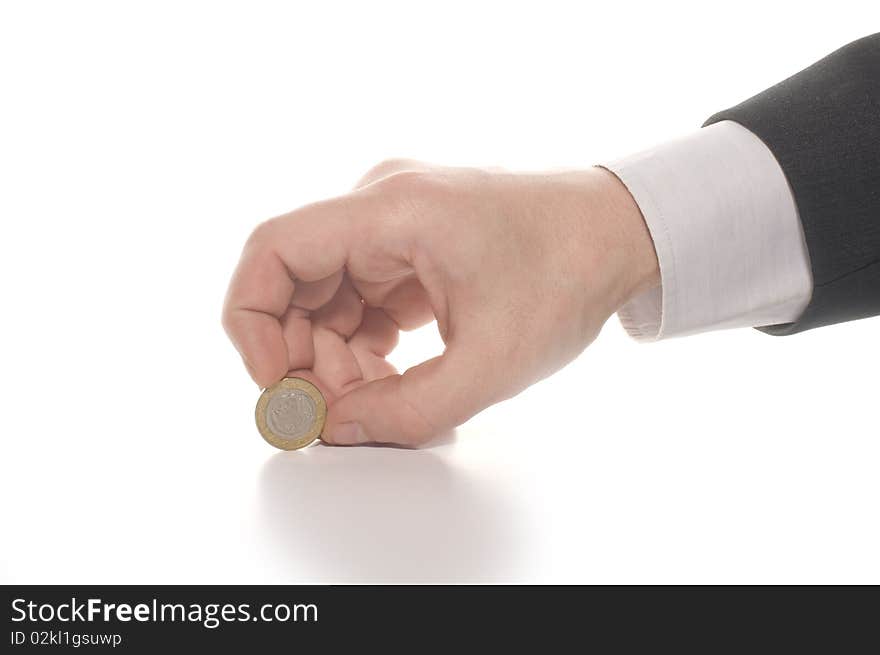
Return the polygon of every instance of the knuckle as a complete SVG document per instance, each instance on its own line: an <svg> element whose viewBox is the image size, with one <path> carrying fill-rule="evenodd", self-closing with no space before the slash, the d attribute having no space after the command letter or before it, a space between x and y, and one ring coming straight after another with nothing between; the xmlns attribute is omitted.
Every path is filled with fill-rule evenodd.
<svg viewBox="0 0 880 655"><path fill-rule="evenodd" d="M254 227L246 242L246 247L257 247L265 245L270 242L270 235L274 228L276 219L269 219L260 223Z"/></svg>
<svg viewBox="0 0 880 655"><path fill-rule="evenodd" d="M411 199L428 198L435 200L442 194L445 188L445 183L435 172L427 171L417 171L410 170L396 172L384 178L378 182L383 193L393 196Z"/></svg>
<svg viewBox="0 0 880 655"><path fill-rule="evenodd" d="M222 327L227 335L231 335L233 330L232 320L231 313L231 309L226 305L223 306L220 317L220 322Z"/></svg>
<svg viewBox="0 0 880 655"><path fill-rule="evenodd" d="M363 177L364 180L378 180L394 173L406 170L413 168L414 161L404 158L389 158L380 162L371 168Z"/></svg>
<svg viewBox="0 0 880 655"><path fill-rule="evenodd" d="M233 342L240 336L241 326L242 310L238 308L233 307L226 303L223 308L221 315L221 324L225 332Z"/></svg>

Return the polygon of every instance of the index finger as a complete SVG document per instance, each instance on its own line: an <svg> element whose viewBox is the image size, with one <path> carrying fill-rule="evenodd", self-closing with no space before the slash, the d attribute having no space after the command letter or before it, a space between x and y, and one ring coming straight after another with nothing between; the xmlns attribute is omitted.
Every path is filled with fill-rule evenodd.
<svg viewBox="0 0 880 655"><path fill-rule="evenodd" d="M350 195L313 204L264 222L254 230L244 247L239 263L230 283L223 309L223 326L241 356L251 376L259 386L266 387L281 379L287 373L290 354L282 332L281 319L290 305L297 281L310 282L326 278L344 267L354 236Z"/></svg>

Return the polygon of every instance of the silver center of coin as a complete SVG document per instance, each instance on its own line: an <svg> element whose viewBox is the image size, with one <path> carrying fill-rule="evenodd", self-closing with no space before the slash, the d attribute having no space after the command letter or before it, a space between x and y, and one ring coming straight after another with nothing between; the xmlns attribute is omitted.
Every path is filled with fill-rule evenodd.
<svg viewBox="0 0 880 655"><path fill-rule="evenodd" d="M317 408L313 399L306 393L297 389L284 389L272 395L267 405L267 423L272 432L285 439L296 439L302 437L311 429L315 422L317 413Z"/></svg>

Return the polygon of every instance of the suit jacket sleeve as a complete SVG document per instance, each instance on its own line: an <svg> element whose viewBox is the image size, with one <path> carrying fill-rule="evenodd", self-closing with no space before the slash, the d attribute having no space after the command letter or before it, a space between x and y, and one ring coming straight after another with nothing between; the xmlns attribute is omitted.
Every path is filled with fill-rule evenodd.
<svg viewBox="0 0 880 655"><path fill-rule="evenodd" d="M772 334L788 334L821 326L880 314L880 33L852 42L799 73L736 106L713 115L705 125L724 120L739 122L763 141L777 159L791 188L803 227L813 278L813 291L810 303L795 323L760 328Z"/></svg>

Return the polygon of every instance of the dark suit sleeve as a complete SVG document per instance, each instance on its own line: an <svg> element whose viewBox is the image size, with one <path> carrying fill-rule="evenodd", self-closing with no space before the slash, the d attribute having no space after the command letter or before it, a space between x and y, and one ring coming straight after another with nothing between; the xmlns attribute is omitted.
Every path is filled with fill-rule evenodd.
<svg viewBox="0 0 880 655"><path fill-rule="evenodd" d="M880 32L847 45L799 73L736 106L713 115L705 124L731 119L749 129L769 147L784 171L796 202L810 256L814 287L810 303L796 323L760 328L772 334L783 335L821 326L880 314Z"/></svg>

